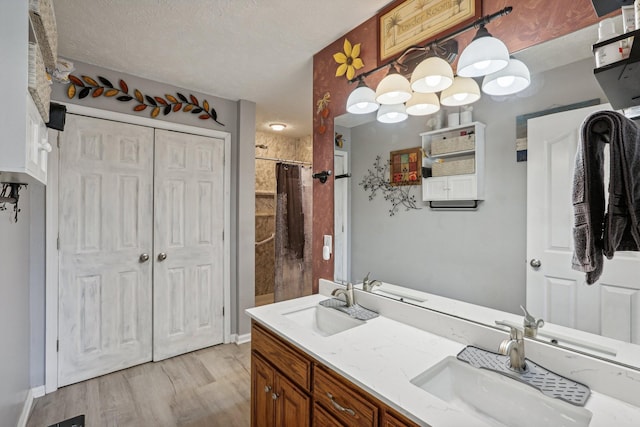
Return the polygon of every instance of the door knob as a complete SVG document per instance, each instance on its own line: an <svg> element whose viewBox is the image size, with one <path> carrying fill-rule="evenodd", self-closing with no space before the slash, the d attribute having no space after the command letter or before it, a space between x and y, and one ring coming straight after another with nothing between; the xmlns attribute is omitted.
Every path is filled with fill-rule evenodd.
<svg viewBox="0 0 640 427"><path fill-rule="evenodd" d="M532 259L531 258L530 265L535 269L541 267L541 261L538 259L534 259L536 258Z"/></svg>
<svg viewBox="0 0 640 427"><path fill-rule="evenodd" d="M139 256L139 262L142 263L143 263L149 260L149 255L145 253L144 253Z"/></svg>
<svg viewBox="0 0 640 427"><path fill-rule="evenodd" d="M157 260L161 262L164 261L167 257L167 255L168 254L160 252L162 253L159 253L157 259L159 259Z"/></svg>

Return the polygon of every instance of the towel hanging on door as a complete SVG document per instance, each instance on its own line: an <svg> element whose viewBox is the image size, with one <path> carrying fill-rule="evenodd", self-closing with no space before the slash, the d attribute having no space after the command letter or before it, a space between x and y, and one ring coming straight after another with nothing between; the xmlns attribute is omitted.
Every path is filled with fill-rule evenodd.
<svg viewBox="0 0 640 427"><path fill-rule="evenodd" d="M615 251L640 251L640 130L636 124L621 114L613 111L599 111L586 118L582 125L575 165L573 188L574 222L574 252L572 262L573 269L585 272L587 284L594 284L603 272L603 256L612 259ZM610 153L609 163L610 175L608 190L608 205L605 212L604 143L609 143Z"/></svg>

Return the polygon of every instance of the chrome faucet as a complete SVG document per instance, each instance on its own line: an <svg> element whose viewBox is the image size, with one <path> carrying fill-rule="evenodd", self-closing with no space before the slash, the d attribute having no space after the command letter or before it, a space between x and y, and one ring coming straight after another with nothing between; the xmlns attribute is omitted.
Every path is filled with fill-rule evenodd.
<svg viewBox="0 0 640 427"><path fill-rule="evenodd" d="M346 306L349 307L353 306L355 304L353 286L351 282L346 285L346 289L338 288L334 289L331 294L331 295L335 297L336 296L343 295L345 296Z"/></svg>
<svg viewBox="0 0 640 427"><path fill-rule="evenodd" d="M524 337L534 338L537 336L538 328L543 327L545 323L543 319L536 319L522 306L519 307L523 310L525 316L524 319Z"/></svg>
<svg viewBox="0 0 640 427"><path fill-rule="evenodd" d="M370 281L369 278L370 273L368 272L364 279L363 280L363 290L367 292L372 292L374 287L377 286L381 286L381 282L378 280L374 280Z"/></svg>
<svg viewBox="0 0 640 427"><path fill-rule="evenodd" d="M524 340L524 332L519 328L502 321L496 321L496 325L506 326L510 328L510 338L502 342L499 347L499 354L508 355L510 359L510 369L517 372L521 372L525 371L526 367Z"/></svg>

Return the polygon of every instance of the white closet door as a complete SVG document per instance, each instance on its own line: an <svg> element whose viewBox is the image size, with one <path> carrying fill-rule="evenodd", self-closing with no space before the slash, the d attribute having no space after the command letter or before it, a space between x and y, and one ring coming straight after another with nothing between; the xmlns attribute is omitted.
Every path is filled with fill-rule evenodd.
<svg viewBox="0 0 640 427"><path fill-rule="evenodd" d="M223 241L224 219L224 140L161 130L156 130L155 178L154 273L154 316L153 357L156 361L223 342L223 267L224 254Z"/></svg>
<svg viewBox="0 0 640 427"><path fill-rule="evenodd" d="M151 331L152 317L151 262L145 261L141 254L152 254L152 197L153 129L83 116L68 115L65 132L60 133L59 237L60 243L59 320L59 386L66 385L149 361L152 355Z"/></svg>

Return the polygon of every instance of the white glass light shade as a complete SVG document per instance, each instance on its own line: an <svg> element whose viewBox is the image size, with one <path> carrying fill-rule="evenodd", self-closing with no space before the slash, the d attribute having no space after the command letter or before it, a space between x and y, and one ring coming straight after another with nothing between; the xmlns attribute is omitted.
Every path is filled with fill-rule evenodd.
<svg viewBox="0 0 640 427"><path fill-rule="evenodd" d="M375 91L365 85L357 87L349 96L347 102L347 106L346 108L349 113L358 114L363 114L370 113L377 110L379 108L379 104L375 100Z"/></svg>
<svg viewBox="0 0 640 427"><path fill-rule="evenodd" d="M449 106L458 106L470 104L480 99L480 89L477 83L472 78L462 77L455 77L453 84L442 92L440 101L442 105Z"/></svg>
<svg viewBox="0 0 640 427"><path fill-rule="evenodd" d="M411 90L409 81L406 78L399 74L388 74L378 85L376 91L376 100L379 104L388 105L402 104L411 98Z"/></svg>
<svg viewBox="0 0 640 427"><path fill-rule="evenodd" d="M505 44L500 40L489 35L483 27L478 31L481 35L484 29L486 35L475 38L464 50L461 54L458 62L457 71L458 75L464 77L475 77L484 76L498 71L506 67L509 61L509 53Z"/></svg>
<svg viewBox="0 0 640 427"><path fill-rule="evenodd" d="M286 127L286 125L281 123L272 123L268 125L270 126L270 128L275 131L281 131L285 129Z"/></svg>
<svg viewBox="0 0 640 427"><path fill-rule="evenodd" d="M511 58L506 68L503 69L484 77L482 85L482 91L490 95L510 95L521 91L528 87L530 83L530 73L526 65L521 61Z"/></svg>
<svg viewBox="0 0 640 427"><path fill-rule="evenodd" d="M382 123L398 123L403 121L407 119L408 115L405 108L404 104L382 104L378 110L377 115L377 120Z"/></svg>
<svg viewBox="0 0 640 427"><path fill-rule="evenodd" d="M451 86L454 77L452 68L444 59L437 57L430 57L421 62L414 70L411 77L411 87L415 92L424 93L432 93L439 92Z"/></svg>
<svg viewBox="0 0 640 427"><path fill-rule="evenodd" d="M406 113L413 116L422 116L434 113L440 110L440 104L437 95L433 93L414 93L411 99L406 104Z"/></svg>

